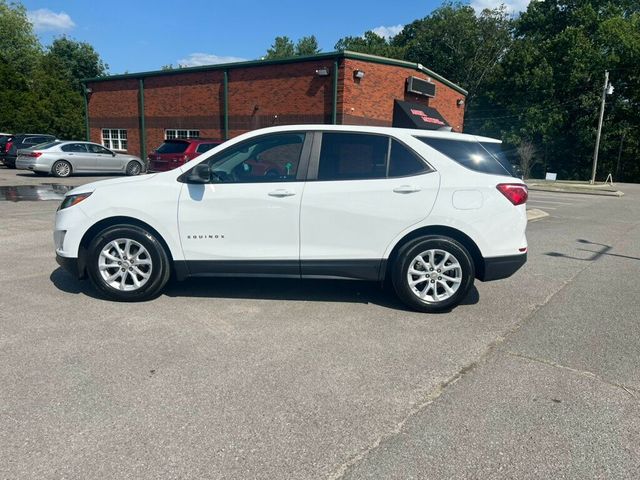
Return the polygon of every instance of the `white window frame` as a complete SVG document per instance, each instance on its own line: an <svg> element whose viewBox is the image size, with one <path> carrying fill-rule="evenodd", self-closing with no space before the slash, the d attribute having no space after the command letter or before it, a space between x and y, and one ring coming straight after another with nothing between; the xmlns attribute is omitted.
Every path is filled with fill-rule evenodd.
<svg viewBox="0 0 640 480"><path fill-rule="evenodd" d="M200 139L200 130L196 129L165 129L165 140L174 139Z"/></svg>
<svg viewBox="0 0 640 480"><path fill-rule="evenodd" d="M127 151L128 144L127 131L126 129L103 128L101 129L102 141L102 145L106 148L117 151Z"/></svg>

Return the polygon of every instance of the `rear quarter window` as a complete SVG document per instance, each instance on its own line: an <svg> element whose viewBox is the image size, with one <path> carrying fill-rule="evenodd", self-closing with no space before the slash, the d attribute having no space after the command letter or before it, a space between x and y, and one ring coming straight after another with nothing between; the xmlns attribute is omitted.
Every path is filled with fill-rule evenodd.
<svg viewBox="0 0 640 480"><path fill-rule="evenodd" d="M477 141L472 141L449 139L426 137L416 137L421 141L448 157L457 163L471 170L482 173L506 176L513 176L511 169L505 166L491 153Z"/></svg>

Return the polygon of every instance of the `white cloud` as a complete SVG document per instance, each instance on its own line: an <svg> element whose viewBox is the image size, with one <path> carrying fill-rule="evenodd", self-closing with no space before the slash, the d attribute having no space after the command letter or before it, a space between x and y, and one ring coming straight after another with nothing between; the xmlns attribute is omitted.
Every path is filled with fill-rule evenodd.
<svg viewBox="0 0 640 480"><path fill-rule="evenodd" d="M36 31L62 31L69 30L75 27L75 24L69 15L64 12L56 13L46 9L37 9L26 13L29 20L33 25Z"/></svg>
<svg viewBox="0 0 640 480"><path fill-rule="evenodd" d="M472 0L471 5L478 13L485 9L493 9L499 7L503 4L506 8L508 13L515 14L526 10L528 5L531 0Z"/></svg>
<svg viewBox="0 0 640 480"><path fill-rule="evenodd" d="M177 64L187 67L207 65L245 61L246 59L240 57L230 56L220 56L212 54L198 52L189 54L186 58L178 59Z"/></svg>
<svg viewBox="0 0 640 480"><path fill-rule="evenodd" d="M393 37L399 33L403 29L404 25L400 24L392 26L380 26L372 29L372 31L378 35L387 39Z"/></svg>

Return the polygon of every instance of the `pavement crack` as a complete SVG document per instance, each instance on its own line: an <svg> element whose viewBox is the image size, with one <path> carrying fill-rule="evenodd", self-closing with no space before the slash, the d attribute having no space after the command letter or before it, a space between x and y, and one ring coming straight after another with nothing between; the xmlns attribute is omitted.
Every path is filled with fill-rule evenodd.
<svg viewBox="0 0 640 480"><path fill-rule="evenodd" d="M383 435L379 436L375 441L359 452L353 455L344 462L329 475L327 479L334 480L338 480L344 477L350 468L358 464L370 453L378 448L386 441L400 434L407 422L427 407L443 394L446 388L454 384L465 375L473 370L478 366L478 362L472 362L462 368L446 380L440 383L433 389L426 394L419 402L415 403L406 415L389 431Z"/></svg>
<svg viewBox="0 0 640 480"><path fill-rule="evenodd" d="M532 356L508 350L504 350L501 352L515 357L539 363L563 370L568 371L577 375L594 379L606 384L617 388L623 390L632 397L637 398L635 394L640 394L640 390L632 387L608 380L601 376L593 372L586 370L582 370L560 364L551 360Z"/></svg>
<svg viewBox="0 0 640 480"><path fill-rule="evenodd" d="M581 273L593 266L594 262L588 262L585 266L579 268L554 291L544 298L542 302L533 306L532 310L523 318L494 339L478 357L477 360L463 367L448 379L439 384L418 402L414 404L407 414L389 431L377 437L376 440L357 453L351 456L327 477L331 480L340 480L353 467L362 461L373 451L379 448L383 443L400 434L407 422L439 398L444 393L446 388L454 384L464 376L476 369L479 365L484 364L497 351L499 346L503 344L516 333L557 295L570 285ZM579 374L592 377L608 384L622 389L635 398L633 391L640 394L638 390L614 383L600 377L590 372L577 370L548 361L525 356L514 352L506 352L513 355L551 365L573 371ZM637 228L635 223L628 231Z"/></svg>

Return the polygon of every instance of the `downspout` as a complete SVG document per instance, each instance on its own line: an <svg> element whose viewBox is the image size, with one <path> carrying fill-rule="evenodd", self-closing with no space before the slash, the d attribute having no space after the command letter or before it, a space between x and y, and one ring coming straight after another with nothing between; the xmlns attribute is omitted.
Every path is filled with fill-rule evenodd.
<svg viewBox="0 0 640 480"><path fill-rule="evenodd" d="M82 83L82 87L84 103L85 128L85 132L86 141L90 141L89 117L88 106L88 94L86 84Z"/></svg>
<svg viewBox="0 0 640 480"><path fill-rule="evenodd" d="M228 99L228 71L229 70L225 69L223 79L223 140L228 140L229 136Z"/></svg>
<svg viewBox="0 0 640 480"><path fill-rule="evenodd" d="M140 136L140 146L141 158L145 163L147 158L146 151L146 134L144 106L144 81L141 77L139 80L139 114Z"/></svg>
<svg viewBox="0 0 640 480"><path fill-rule="evenodd" d="M337 119L338 87L338 77L339 73L338 68L338 62L337 58L334 62L334 66L333 71L334 72L333 79L333 94L332 117L332 124L337 124Z"/></svg>

